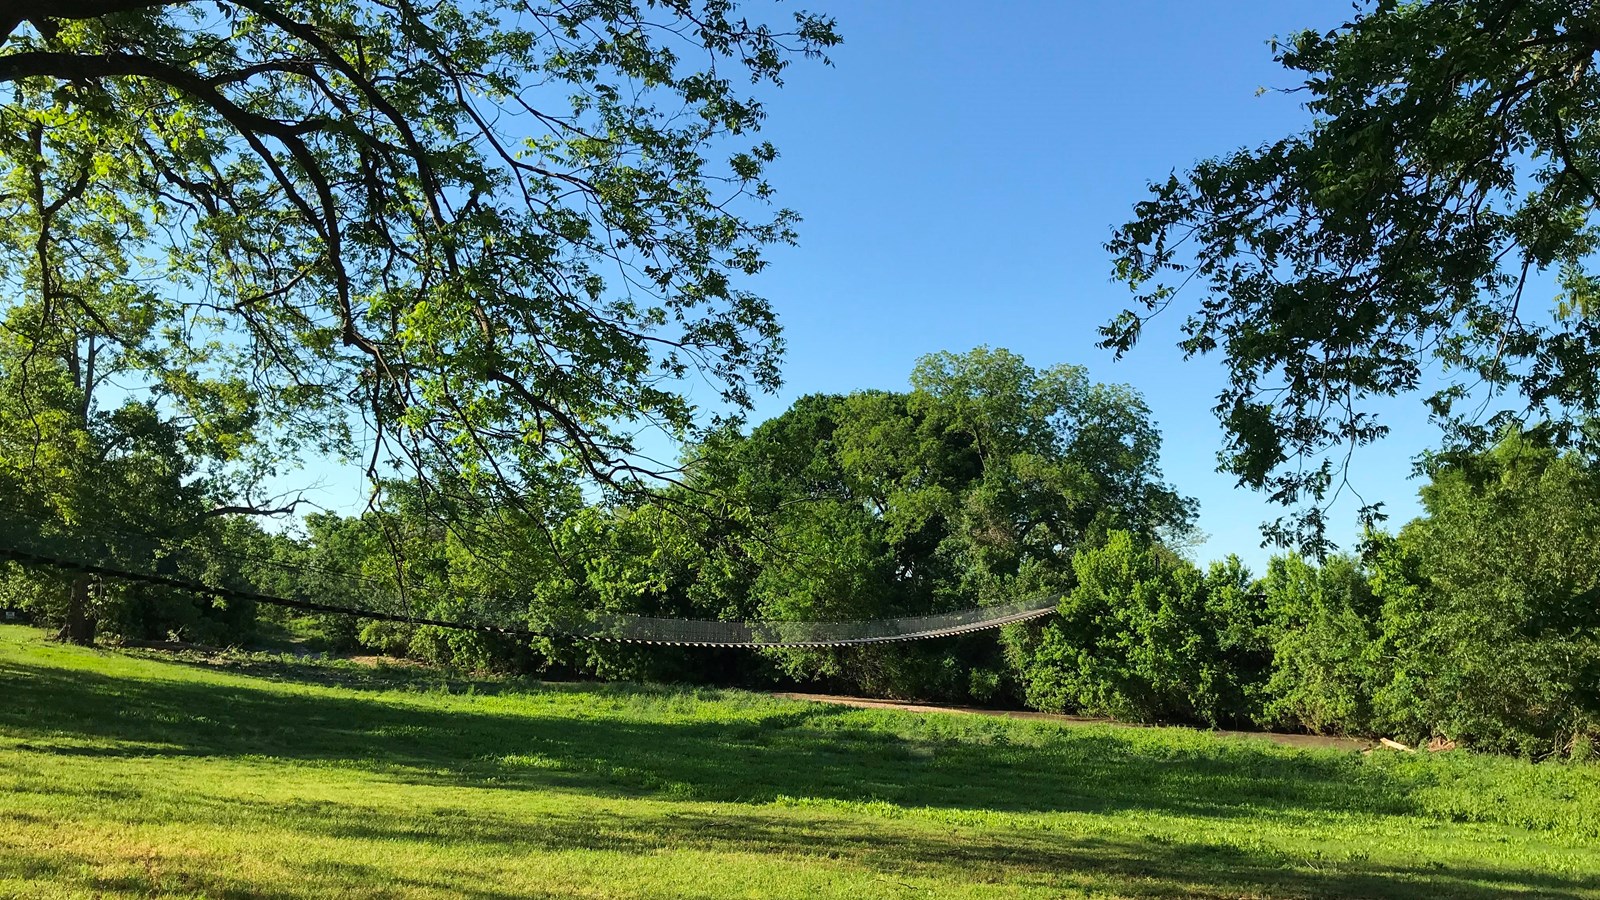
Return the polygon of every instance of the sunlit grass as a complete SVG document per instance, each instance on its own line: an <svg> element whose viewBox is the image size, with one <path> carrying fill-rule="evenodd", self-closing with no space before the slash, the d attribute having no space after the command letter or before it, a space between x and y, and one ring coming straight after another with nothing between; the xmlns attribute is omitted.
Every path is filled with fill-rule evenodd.
<svg viewBox="0 0 1600 900"><path fill-rule="evenodd" d="M27 897L754 897L1357 896L1600 896L1600 768L1454 754L1433 756L1294 749L1180 729L1136 729L827 707L740 692L447 680L432 672L262 661L232 670L44 643L32 629L0 626L0 895Z"/></svg>

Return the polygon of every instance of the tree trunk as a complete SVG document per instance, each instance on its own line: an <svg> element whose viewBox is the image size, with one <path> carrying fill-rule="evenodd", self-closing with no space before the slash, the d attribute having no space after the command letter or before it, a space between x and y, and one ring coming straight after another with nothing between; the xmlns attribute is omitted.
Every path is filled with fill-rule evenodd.
<svg viewBox="0 0 1600 900"><path fill-rule="evenodd" d="M61 633L61 638L71 643L85 646L93 644L96 627L96 622L89 610L90 589L92 584L92 578L86 574L76 577L71 586L66 621Z"/></svg>

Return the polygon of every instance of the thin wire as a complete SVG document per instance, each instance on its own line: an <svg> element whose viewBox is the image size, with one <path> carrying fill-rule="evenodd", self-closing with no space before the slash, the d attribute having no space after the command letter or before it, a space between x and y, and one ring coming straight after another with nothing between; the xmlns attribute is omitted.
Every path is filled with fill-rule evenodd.
<svg viewBox="0 0 1600 900"><path fill-rule="evenodd" d="M964 634L1046 616L1055 611L1059 597L922 616L843 622L726 621L671 619L600 612L547 623L539 629L414 616L353 605L339 605L214 584L179 574L137 571L121 566L69 557L38 547L0 546L0 556L22 564L68 570L169 587L200 595L242 600L300 610L358 616L375 620L524 637L564 636L584 640L683 646L762 648L794 647L799 648L836 647L937 638ZM160 548L169 551L161 558L176 570L182 563L172 551L174 542L182 549L192 550L187 541L180 543L113 529L106 530L142 542L153 559ZM254 561L286 570L309 571L284 561L266 561L257 556ZM204 552L247 558L251 556L206 546ZM347 575L350 581L374 583L371 579ZM337 572L319 568L318 574L338 576Z"/></svg>

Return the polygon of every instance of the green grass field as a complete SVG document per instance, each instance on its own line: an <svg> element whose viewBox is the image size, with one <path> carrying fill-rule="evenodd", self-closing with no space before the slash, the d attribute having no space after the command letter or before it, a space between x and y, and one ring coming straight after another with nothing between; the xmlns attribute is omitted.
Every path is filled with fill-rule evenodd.
<svg viewBox="0 0 1600 900"><path fill-rule="evenodd" d="M1463 754L1417 755L1297 749L1181 729L1121 728L822 706L740 692L444 679L435 672L263 660L222 667L51 645L34 630L0 626L0 897L697 897L1418 896L1484 897L1511 894L1600 897L1600 765L1539 764Z"/></svg>

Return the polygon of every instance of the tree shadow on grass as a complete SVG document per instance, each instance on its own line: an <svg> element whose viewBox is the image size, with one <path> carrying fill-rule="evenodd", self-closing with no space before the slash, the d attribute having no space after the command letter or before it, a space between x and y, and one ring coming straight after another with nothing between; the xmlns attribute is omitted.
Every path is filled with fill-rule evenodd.
<svg viewBox="0 0 1600 900"><path fill-rule="evenodd" d="M827 814L797 817L765 811L700 810L683 806L654 814L587 809L514 818L480 808L371 808L307 801L283 803L249 799L196 797L169 813L165 824L229 822L256 835L290 831L298 836L374 842L387 847L426 846L454 859L525 859L529 853L605 852L638 858L666 851L765 856L776 869L855 871L892 884L923 878L942 885L1000 884L1049 892L1074 889L1148 898L1270 896L1329 897L1442 896L1480 900L1522 893L1561 898L1594 896L1594 884L1576 877L1465 866L1398 866L1359 861L1313 861L1225 844L1179 841L1155 835L1112 839L1051 830L1005 828L935 831ZM285 897L379 884L429 888L479 900L545 896L524 885L504 887L493 870L439 871L425 865L406 869L309 857L313 864L296 872L294 886L262 880L243 888L192 864L181 887L217 897ZM94 861L36 854L0 862L0 876L17 874L65 883L85 881ZM748 894L752 877L779 877L771 870L724 873L710 865L692 892L673 884L674 897L707 898ZM95 876L85 887L142 895L162 886L127 873ZM639 884L637 895L659 896L665 889Z"/></svg>
<svg viewBox="0 0 1600 900"><path fill-rule="evenodd" d="M401 782L503 789L568 789L599 796L759 803L780 800L881 801L898 806L1027 813L1151 811L1188 816L1303 821L1412 812L1405 790L1351 755L1290 753L1253 742L1222 742L1200 749L1167 749L1091 729L1060 729L1027 746L1006 742L1012 726L951 737L912 738L851 723L843 707L773 705L738 723L660 722L469 708L437 709L399 695L358 697L318 690L289 691L264 685L116 677L4 660L0 666L0 728L38 753L141 756L267 757L356 766ZM306 807L200 796L159 813L197 822L235 821L379 840L475 843L490 851L588 849L639 853L678 848L772 854L815 861L844 860L889 877L977 878L1053 887L1100 888L1150 897L1258 894L1377 896L1416 894L1487 897L1523 890L1550 896L1582 896L1588 883L1555 875L1465 867L1407 868L1352 861L1318 863L1321 872L1270 851L1151 837L1113 840L987 820L983 827L933 831L816 808L799 817L766 810L681 811L664 814L577 813L515 820L474 810L381 817L369 809L327 803ZM607 686L566 685L558 690L592 693L601 707L631 692ZM197 882L184 888L218 896L274 896L271 884L244 894ZM133 786L106 787L116 796L79 798L132 808ZM137 892L151 886L126 872L104 888ZM35 855L28 864L39 869L74 865L70 859ZM494 900L509 896L485 885L474 894L463 885L461 894Z"/></svg>
<svg viewBox="0 0 1600 900"><path fill-rule="evenodd" d="M617 717L574 718L458 708L443 711L394 699L385 701L313 692L291 693L246 685L122 678L7 662L0 665L0 728L25 738L35 750L92 755L262 756L311 761L352 761L402 781L504 788L564 787L611 796L650 796L722 802L766 802L789 797L1010 812L1149 810L1212 817L1303 817L1345 813L1400 814L1411 810L1405 794L1355 757L1287 753L1245 742L1219 742L1209 750L1156 754L1102 731L1062 729L1037 745L1005 744L1003 729L988 744L952 738L911 739L886 731L840 725L845 708L820 706L759 711L740 723L644 722ZM50 735L128 742L124 747L49 741Z"/></svg>
<svg viewBox="0 0 1600 900"><path fill-rule="evenodd" d="M125 860L119 865L98 857L54 849L48 852L16 851L0 856L0 881L11 880L27 884L47 884L59 891L73 887L95 897L137 897L170 896L202 897L208 900L298 900L310 896L397 896L396 886L428 889L433 896L450 896L473 900L565 900L565 895L527 890L507 891L484 885L469 885L460 880L401 879L383 867L353 863L320 866L320 871L297 870L292 878L278 879L256 875L247 879L194 865L191 861L166 861L147 856L144 867Z"/></svg>
<svg viewBox="0 0 1600 900"><path fill-rule="evenodd" d="M1513 873L1485 868L1406 867L1319 860L1320 871L1307 871L1302 860L1222 844L1181 842L1157 836L1116 840L1055 831L1005 828L955 834L900 829L842 817L809 818L802 823L758 813L684 811L650 817L614 814L546 815L531 823L464 809L443 828L434 814L426 824L394 820L320 818L318 826L332 835L354 835L377 840L427 840L564 850L602 849L640 855L665 849L719 852L762 852L788 858L844 861L882 875L955 881L987 880L1046 889L1095 886L1147 897L1237 896L1260 893L1312 896L1407 896L1425 888L1431 895L1461 898L1498 898L1515 891L1534 891L1543 896L1566 897L1594 896L1593 881L1545 873Z"/></svg>
<svg viewBox="0 0 1600 900"><path fill-rule="evenodd" d="M149 650L134 648L114 651L121 655L189 669L243 675L270 681L316 685L360 691L383 691L401 689L440 689L461 690L470 686L477 694L486 695L527 690L546 684L521 677L476 677L427 665L392 662L380 657L374 665L334 656L295 657L289 654L258 654L240 655L224 650L205 652Z"/></svg>

